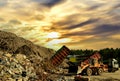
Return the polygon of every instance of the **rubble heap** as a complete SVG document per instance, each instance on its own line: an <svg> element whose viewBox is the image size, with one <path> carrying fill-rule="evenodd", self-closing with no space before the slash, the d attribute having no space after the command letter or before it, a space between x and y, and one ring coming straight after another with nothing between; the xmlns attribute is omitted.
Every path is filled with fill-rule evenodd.
<svg viewBox="0 0 120 81"><path fill-rule="evenodd" d="M49 57L49 54L50 56L52 52L53 54L53 50L51 49L44 48L44 47L33 44L32 42L21 37L19 37L12 33L3 31L0 31L0 50L10 53L16 54L19 53L23 54L28 55L32 54L37 55L41 57L47 57L45 58Z"/></svg>
<svg viewBox="0 0 120 81"><path fill-rule="evenodd" d="M28 60L26 56L22 54L18 54L14 56L11 54L0 51L0 81L13 81L18 80L23 81L21 80L28 81L35 81L36 78L37 80L36 72L35 74L34 68L32 64L29 59Z"/></svg>
<svg viewBox="0 0 120 81"><path fill-rule="evenodd" d="M8 32L0 31L0 73L1 71L0 77L0 81L48 81L48 79L50 79L47 72L49 70L50 72L50 70L51 65L50 67L47 60L46 62L46 58L48 60L53 53L54 55L54 50L42 47L34 44L30 41L24 39L24 38L16 36L15 34Z"/></svg>

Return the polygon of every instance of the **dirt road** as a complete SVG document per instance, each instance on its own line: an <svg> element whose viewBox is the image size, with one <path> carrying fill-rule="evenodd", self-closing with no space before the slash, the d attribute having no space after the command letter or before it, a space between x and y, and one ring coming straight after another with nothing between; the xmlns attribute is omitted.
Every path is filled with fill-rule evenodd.
<svg viewBox="0 0 120 81"><path fill-rule="evenodd" d="M90 76L89 79L90 77L90 81L120 81L120 68L119 70L113 73L110 73L106 72L99 76L93 75L95 76ZM86 76L85 75L85 77L86 77ZM87 75L87 77L88 77L88 76Z"/></svg>
<svg viewBox="0 0 120 81"><path fill-rule="evenodd" d="M90 81L120 81L120 68L119 70L113 73L104 72L102 75L93 75L89 77L90 76L81 76L84 77L86 78L86 77L90 79ZM74 76L68 76L66 77L67 81L75 81L73 80L74 78ZM70 80L68 80L68 79L69 79Z"/></svg>

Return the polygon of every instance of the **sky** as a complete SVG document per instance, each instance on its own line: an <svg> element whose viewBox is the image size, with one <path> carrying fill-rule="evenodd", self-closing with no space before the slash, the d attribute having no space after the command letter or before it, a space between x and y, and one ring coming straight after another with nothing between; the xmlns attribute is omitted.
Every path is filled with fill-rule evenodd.
<svg viewBox="0 0 120 81"><path fill-rule="evenodd" d="M120 0L0 0L0 30L11 32L16 34L16 35L24 38L31 41L36 44L39 45L57 50L62 46L65 45L69 48L72 49L93 49L97 50L105 48L120 48Z"/></svg>

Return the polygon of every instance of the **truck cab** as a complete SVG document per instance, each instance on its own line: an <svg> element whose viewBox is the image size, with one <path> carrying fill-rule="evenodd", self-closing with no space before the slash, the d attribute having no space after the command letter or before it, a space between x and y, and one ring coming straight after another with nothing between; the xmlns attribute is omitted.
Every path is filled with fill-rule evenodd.
<svg viewBox="0 0 120 81"><path fill-rule="evenodd" d="M108 68L108 72L114 72L118 70L119 69L119 65L117 60L113 58L111 59L109 59Z"/></svg>

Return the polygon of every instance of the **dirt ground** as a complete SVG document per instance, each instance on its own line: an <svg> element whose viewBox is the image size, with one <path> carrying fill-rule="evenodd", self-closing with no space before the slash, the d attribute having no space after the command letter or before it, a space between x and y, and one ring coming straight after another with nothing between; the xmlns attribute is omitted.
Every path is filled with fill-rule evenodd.
<svg viewBox="0 0 120 81"><path fill-rule="evenodd" d="M106 72L99 76L91 76L90 79L92 81L120 81L120 68L119 70L113 73L110 73Z"/></svg>
<svg viewBox="0 0 120 81"><path fill-rule="evenodd" d="M101 75L97 76L99 75L94 75L89 77L90 78L90 81L120 81L120 69L117 71L112 73L106 72L105 72ZM88 76L82 76L84 77L88 77Z"/></svg>
<svg viewBox="0 0 120 81"><path fill-rule="evenodd" d="M91 81L120 81L120 68L119 70L113 73L104 72L103 74L98 76L99 75L93 75L89 77L90 76L82 76L82 77L91 79L89 80ZM74 80L74 76L68 76L65 78L70 79L67 81L74 81L73 78Z"/></svg>

